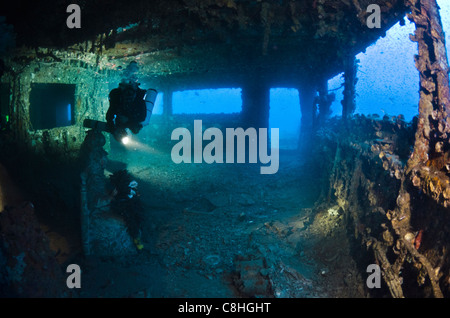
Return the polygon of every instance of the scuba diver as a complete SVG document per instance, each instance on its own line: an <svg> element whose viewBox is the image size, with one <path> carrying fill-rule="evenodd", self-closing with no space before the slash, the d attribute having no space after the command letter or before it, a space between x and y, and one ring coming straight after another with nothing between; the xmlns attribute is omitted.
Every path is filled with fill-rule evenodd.
<svg viewBox="0 0 450 318"><path fill-rule="evenodd" d="M107 131L113 134L116 139L127 135L126 128L130 129L133 134L138 134L143 127L143 123L148 115L146 102L144 98L146 95L146 91L139 88L139 83L125 80L119 84L119 87L112 90L109 95L110 106L106 114L107 126ZM151 111L149 115L151 117Z"/></svg>
<svg viewBox="0 0 450 318"><path fill-rule="evenodd" d="M148 124L150 119L158 92L154 89L149 89L145 90L140 88L135 75L138 69L137 62L131 62L125 71L124 77L118 87L112 90L109 94L109 101L110 105L106 115L106 123L101 121L90 119L85 119L83 123L84 127L107 132L112 134L116 140L125 144L129 141L127 130L128 129L134 134L138 134L143 127Z"/></svg>
<svg viewBox="0 0 450 318"><path fill-rule="evenodd" d="M149 122L158 92L154 89L150 89L146 90L139 88L139 84L135 75L138 69L137 62L131 62L126 68L124 76L118 88L113 89L109 94L109 108L106 114L106 123L90 119L85 119L83 126L87 128L97 129L111 133L116 140L125 144L129 141L127 130L128 129L134 134L138 134L141 129Z"/></svg>

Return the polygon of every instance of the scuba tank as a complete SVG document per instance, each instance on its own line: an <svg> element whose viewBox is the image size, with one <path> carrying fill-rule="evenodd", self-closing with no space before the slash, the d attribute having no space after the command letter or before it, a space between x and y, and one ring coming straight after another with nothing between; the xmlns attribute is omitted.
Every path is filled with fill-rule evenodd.
<svg viewBox="0 0 450 318"><path fill-rule="evenodd" d="M141 124L144 126L148 125L151 117L158 92L154 89L148 89L145 94L143 98L146 104L147 111L146 118Z"/></svg>

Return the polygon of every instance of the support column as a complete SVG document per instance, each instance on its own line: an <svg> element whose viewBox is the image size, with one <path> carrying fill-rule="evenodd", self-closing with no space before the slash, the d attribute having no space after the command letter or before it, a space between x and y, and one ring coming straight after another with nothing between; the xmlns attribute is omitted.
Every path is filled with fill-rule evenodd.
<svg viewBox="0 0 450 318"><path fill-rule="evenodd" d="M416 196L417 188L444 207L448 207L450 203L450 181L447 164L450 153L450 144L448 140L450 131L450 120L447 112L450 106L449 97L449 90L448 63L445 45L445 40L436 0L407 0L406 3L412 11L408 16L411 21L415 23L416 28L414 36L410 36L412 40L418 43L418 54L415 58L420 77L420 87L419 114L414 147L412 155L408 161L405 174L401 177L401 187L396 201L398 206L386 214L401 243L395 245L401 247L400 255L410 254L415 263L419 264L428 276L433 294L436 298L443 298L443 293L440 288L440 271L441 265L437 266L432 258L428 259L430 254L425 249L419 250L414 244L415 240L408 239L408 236L415 227L411 220L415 219L419 209L413 205L412 199ZM434 217L432 209L425 212L430 214L430 220L422 219L419 225L421 229L428 229L428 224L433 224L437 221ZM399 258L395 262L400 269L404 259ZM440 249L440 243L438 239L435 243L435 248ZM429 228L430 233L433 228Z"/></svg>
<svg viewBox="0 0 450 318"><path fill-rule="evenodd" d="M256 81L256 83L254 79L250 83L246 83L242 88L242 124L244 128L253 127L257 129L260 128L269 128L270 93L269 87L260 81Z"/></svg>
<svg viewBox="0 0 450 318"><path fill-rule="evenodd" d="M173 114L172 99L173 93L171 89L167 89L164 91L163 100L163 115L166 119L167 118Z"/></svg>
<svg viewBox="0 0 450 318"><path fill-rule="evenodd" d="M356 106L355 100L356 92L355 88L357 81L357 66L355 56L348 56L344 61L344 84L343 99L341 103L343 107L342 118L345 119L351 116L355 110Z"/></svg>
<svg viewBox="0 0 450 318"><path fill-rule="evenodd" d="M330 94L328 92L328 80L324 79L319 82L318 92L319 94L317 103L318 107L318 116L316 124L316 128L323 125L331 113L330 108L332 103L335 99L335 97L334 93Z"/></svg>
<svg viewBox="0 0 450 318"><path fill-rule="evenodd" d="M450 136L450 120L447 115L450 109L449 94L449 81L448 72L449 68L445 44L445 38L436 0L408 0L407 3L411 9L411 13L407 17L416 24L415 34L411 38L412 41L418 42L418 47L419 53L416 57L416 66L420 74L420 89L419 116L414 148L413 155L408 164L409 170L420 165L423 165L430 161L443 157L445 151L450 150L450 145L448 139ZM436 167L440 169L443 167Z"/></svg>
<svg viewBox="0 0 450 318"><path fill-rule="evenodd" d="M313 124L316 119L316 109L315 104L316 88L314 84L310 82L300 84L299 90L299 94L301 113L301 124L298 149L307 149L311 146L312 138L314 131L314 126Z"/></svg>

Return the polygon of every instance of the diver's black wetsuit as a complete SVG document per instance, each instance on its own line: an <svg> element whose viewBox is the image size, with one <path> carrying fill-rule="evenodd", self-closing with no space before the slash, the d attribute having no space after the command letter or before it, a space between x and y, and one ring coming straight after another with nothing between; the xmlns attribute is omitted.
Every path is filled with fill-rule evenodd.
<svg viewBox="0 0 450 318"><path fill-rule="evenodd" d="M147 113L146 103L143 99L146 93L146 91L132 85L126 84L120 84L118 88L112 90L109 95L110 106L106 114L106 118L109 130L113 131L118 128L121 129L129 128L134 134L138 133L142 127L141 123L146 119Z"/></svg>

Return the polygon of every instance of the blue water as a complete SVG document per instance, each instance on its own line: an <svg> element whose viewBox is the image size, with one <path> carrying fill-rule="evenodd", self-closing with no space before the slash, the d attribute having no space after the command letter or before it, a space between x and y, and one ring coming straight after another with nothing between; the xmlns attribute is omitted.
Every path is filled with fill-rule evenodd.
<svg viewBox="0 0 450 318"><path fill-rule="evenodd" d="M220 88L218 89L206 89L196 90L178 91L173 93L172 100L173 114L194 114L201 113L205 114L218 113L223 113L227 114L232 113L240 113L242 109L241 88Z"/></svg>
<svg viewBox="0 0 450 318"><path fill-rule="evenodd" d="M419 88L419 76L414 64L414 56L417 52L417 44L409 40L409 35L414 32L414 24L406 20L406 25L402 26L398 23L387 32L386 37L381 38L367 49L365 53L360 53L356 57L359 61L358 66L356 90L356 113L364 114L393 115L403 114L408 121L418 113ZM342 112L341 104L343 88L336 91L336 100L332 105L333 115L341 116ZM330 89L341 87L343 82L342 73L329 81Z"/></svg>
<svg viewBox="0 0 450 318"><path fill-rule="evenodd" d="M415 26L405 17L405 25L395 24L384 36L355 57L359 60L357 73L358 81L356 87L356 114L373 114L394 116L403 114L408 122L418 113L419 91L419 76L414 63L414 56L417 52L417 44L409 39L409 34L414 34ZM173 93L173 114L220 113L233 113L242 111L241 88L221 88L219 89L211 89L180 91ZM270 93L270 109L269 128L280 128L280 143L282 148L290 143L295 144L299 134L301 115L299 101L299 91L295 88L271 88ZM336 98L331 106L332 116L342 116L342 108L343 76L339 74L328 81L329 89L336 93ZM447 52L450 48L450 15L450 0L439 0L438 3L441 7L441 16L446 36ZM160 93L156 101L153 115L162 114L162 94Z"/></svg>
<svg viewBox="0 0 450 318"><path fill-rule="evenodd" d="M270 91L270 107L269 128L279 128L280 148L284 149L297 146L299 135L301 114L299 100L299 90L292 88L272 88Z"/></svg>
<svg viewBox="0 0 450 318"><path fill-rule="evenodd" d="M162 115L163 113L163 99L164 93L160 92L158 92L157 97L155 101L154 107L152 113L154 115Z"/></svg>
<svg viewBox="0 0 450 318"><path fill-rule="evenodd" d="M405 25L396 24L386 33L386 37L382 38L367 48L366 52L358 54L356 58L360 60L357 73L358 81L356 88L357 95L355 113L365 114L392 115L403 114L408 121L418 114L419 89L419 76L414 63L414 56L417 52L417 43L412 42L409 38L409 34L414 34L415 25L405 18ZM441 8L440 12L446 38L447 52L450 48L450 0L437 0ZM333 115L342 116L342 108L341 104L343 88L336 92L336 100L332 105ZM342 74L329 80L329 89L339 88L343 84Z"/></svg>

